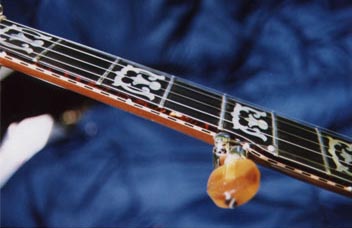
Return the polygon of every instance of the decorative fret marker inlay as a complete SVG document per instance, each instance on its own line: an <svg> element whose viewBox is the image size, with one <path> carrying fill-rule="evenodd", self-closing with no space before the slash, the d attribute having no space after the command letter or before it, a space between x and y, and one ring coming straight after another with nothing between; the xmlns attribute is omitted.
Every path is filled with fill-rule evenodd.
<svg viewBox="0 0 352 228"><path fill-rule="evenodd" d="M52 39L51 37L47 36L44 35L31 30L31 35L33 32L33 35L29 36L25 30L25 28L19 27L18 26L13 24L13 25L5 27L0 29L0 44L10 48L26 52L28 54L30 54L34 52L33 48L44 47L45 41L48 41ZM20 42L19 44L15 44L14 41L16 41ZM12 32L10 34L10 31L14 31Z"/></svg>
<svg viewBox="0 0 352 228"><path fill-rule="evenodd" d="M343 172L349 175L350 176L352 176L352 172L351 170L352 168L348 167L347 164L352 165L352 144L349 144L343 141L327 136L329 143L328 147L328 151L332 157L332 159L336 166L336 171Z"/></svg>
<svg viewBox="0 0 352 228"><path fill-rule="evenodd" d="M218 131L224 130L230 134L232 138L240 141L244 150L252 149L253 154L265 163L306 180L320 183L339 192L346 191L351 195L352 189L352 140L320 130L296 122L242 103L232 98L183 81L151 69L117 57L56 37L50 37L38 31L19 25L15 25L10 21L3 19L0 25L0 47L0 60L2 64L10 66L25 73L30 73L35 77L64 86L74 91L79 92L129 111L133 111L137 114L164 124L209 142ZM150 113L155 114L152 118Z"/></svg>
<svg viewBox="0 0 352 228"><path fill-rule="evenodd" d="M232 119L233 127L234 129L238 129L245 133L259 138L265 142L268 140L267 136L260 130L267 130L269 126L267 122L262 119L267 116L266 112L261 112L252 108L236 103L236 104L232 113L231 114L233 118ZM243 120L245 120L246 124L243 123Z"/></svg>
<svg viewBox="0 0 352 228"><path fill-rule="evenodd" d="M161 83L157 80L165 80L165 76L155 74L149 71L129 65L122 67L119 71L114 72L116 75L114 79L114 83L111 85L121 87L126 90L134 94L141 95L146 97L151 101L155 99L155 94L151 93L151 90L157 91L161 89ZM137 75L133 76L128 76L128 72L133 72ZM134 87L137 85L142 85L141 89ZM147 77L142 76L147 74Z"/></svg>

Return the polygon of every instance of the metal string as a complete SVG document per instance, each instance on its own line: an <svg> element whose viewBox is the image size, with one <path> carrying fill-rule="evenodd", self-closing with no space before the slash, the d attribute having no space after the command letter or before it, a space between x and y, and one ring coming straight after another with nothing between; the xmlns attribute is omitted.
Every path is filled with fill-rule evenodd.
<svg viewBox="0 0 352 228"><path fill-rule="evenodd" d="M124 67L124 65L118 64L95 55L81 51L81 50L70 47L69 46L57 43L59 41L51 42L54 44L60 45L84 54L89 55L93 57L110 63L113 65L120 66ZM91 66L102 69L106 72L113 72L108 70L102 67L86 62L83 61L74 57L52 50L49 49L44 47L44 51L46 50L50 52L54 52L59 54L76 60ZM219 101L218 97L212 96L206 93L202 93L201 91L197 90L190 89L190 88L178 83L176 80L175 85L182 87L189 90L190 91L210 97ZM293 134L289 132L286 132L280 129L275 129L275 130L286 133L286 134L294 136L303 140L323 147L324 148L328 148L327 146L323 145L321 145L317 142L312 141L297 135ZM192 100L203 105L210 107L217 110L222 111L218 108L205 103L185 96L171 91L171 93L176 94L189 100ZM276 120L278 122L282 122L300 129L304 130L304 131L316 134L316 132L308 130L298 125L291 124L291 123L286 121ZM35 31L39 33L41 32L28 27L29 28L26 29ZM235 105L230 101L229 99L228 104L229 104ZM24 31L23 32L28 34L30 35L34 35ZM166 74L165 74L162 75L168 77L170 76ZM323 138L327 136L321 135L322 139ZM41 52L37 57L34 58L40 57ZM226 111L225 109L225 113L230 113ZM80 44L77 45L84 47ZM102 54L107 54L103 52L102 52ZM215 93L219 94L218 93L217 90ZM252 106L256 107L256 104ZM272 128L269 125L269 129ZM108 78L108 80L110 80L111 81L112 80ZM188 83L190 82L186 82L184 83ZM180 79L177 80L181 81ZM160 89L164 90L163 88ZM60 39L63 40L65 39ZM52 41L47 41L50 42ZM196 86L199 87L201 86Z"/></svg>
<svg viewBox="0 0 352 228"><path fill-rule="evenodd" d="M46 34L52 37L55 37L59 39L64 40L68 42L74 43L81 47L109 56L116 59L116 56L85 46L81 44L58 37L52 35L23 25L17 23L9 20L6 21L19 25L26 28L26 29L34 31L40 33ZM63 44L56 44L67 48L95 58L109 63L118 66L125 67L125 66L89 53L83 51ZM50 50L44 47L43 49L60 54L69 58L71 58L96 68L101 69L107 72L114 73L113 71L106 70L106 69L97 65L92 64L62 53L57 52L53 50ZM176 82L175 80L175 85L182 87L190 91L210 97L219 101L222 101L218 97L212 96L206 93L190 88ZM203 88L208 91L212 89L208 88L201 85L196 85L196 83L191 82L181 78L176 78L180 81L184 81L185 84L193 85L199 88ZM277 120L278 122L282 122L295 127L303 130L307 132L314 133L315 135L315 131L311 131L304 128L299 125L295 125L289 122L282 120ZM218 108L204 103L176 93L172 92L173 93L202 104L215 109L222 111ZM331 131L327 129L318 128L332 133L336 135L339 135L345 138L350 138L348 137ZM219 96L223 97L223 94L218 92L219 91L212 90L212 92ZM146 68L146 67L128 60L124 60L124 61ZM289 134L307 141L307 139L301 137L290 133L286 131L285 133ZM170 75L163 73L162 75L170 79ZM251 105L256 108L259 108L258 105L252 104ZM319 145L319 143L312 141L309 142ZM229 100L228 104L235 105ZM322 135L323 139L324 138L328 137ZM284 132L278 128L278 131ZM34 34L27 33L28 35L32 35ZM266 108L261 107L262 110ZM55 42L49 41L47 41L53 43ZM249 103L248 101L243 103ZM267 112L272 112L271 110ZM328 147L322 145L326 148ZM314 126L317 127L319 126Z"/></svg>
<svg viewBox="0 0 352 228"><path fill-rule="evenodd" d="M101 69L107 72L113 72L105 69L105 68L89 63L76 58L50 49L43 47L44 51L46 50L50 52L54 52L72 59L74 59L85 64ZM176 94L187 99L195 101L195 102L200 103L207 106L217 110L221 111L219 108L215 107L200 101L184 96L185 95L175 93L171 91L171 93ZM275 129L282 132L283 132L301 139L312 143L320 146L320 144L316 142L309 140L306 139L300 136L278 129ZM56 44L70 48L68 49L73 49L83 53L81 50L75 49L65 45L60 44L56 43L59 41L56 41L51 43ZM109 62L113 65L118 65L124 67L124 65L118 64L115 63L99 57L99 59ZM89 54L94 57L98 59L98 56L91 55L90 53L86 53L84 54ZM287 124L291 124L289 122L277 120L279 122L286 122ZM186 87L185 87L181 84L177 85L179 86L183 86L185 88L190 89ZM313 132L307 130L303 128L302 129L308 132ZM36 58L42 54L42 52L35 57ZM204 112L200 110L196 110L203 113L205 113ZM88 71L84 70L88 73L93 73ZM66 64L64 65L68 65L68 64L65 63L60 61L60 62ZM94 74L99 77L102 75L100 75ZM219 98L217 97L211 97L217 99ZM34 34L27 33L27 34L32 35ZM192 90L195 92L200 92L198 91ZM208 94L202 93L205 95L210 95ZM34 32L33 28L28 30L33 30ZM5 36L9 36L6 33ZM108 78L108 80L112 81L112 80ZM297 127L297 124L293 126ZM323 147L327 148L327 147L323 145ZM225 109L225 112L230 113L226 111ZM164 90L163 88L160 89ZM211 116L215 117L214 115ZM69 66L73 66L71 65L69 65ZM76 67L75 67L75 68L79 69ZM228 103L232 104L229 102L228 102ZM225 120L225 121L229 122L226 120ZM47 41L50 42L52 41ZM169 75L164 75L167 76ZM271 128L273 127L268 127ZM324 137L326 136L321 136Z"/></svg>
<svg viewBox="0 0 352 228"><path fill-rule="evenodd" d="M58 39L64 40L71 43L76 44L76 45L96 52L104 55L109 56L115 59L117 57L110 54L81 44L73 41L69 41L65 39L43 32L24 25L19 24L15 22L8 20L7 21L18 25L24 27L29 30L35 31L39 33L45 34ZM347 139L352 140L350 137L320 127L300 120L295 120L302 125L306 125L308 127L314 128L318 128L325 131ZM189 81L178 77L178 81L182 81L186 84L190 84L198 88L202 88L207 91L211 91L215 94L219 96L223 96L223 94L217 91ZM62 44L57 45L63 46L81 53L109 63L114 65L114 62L100 57L66 45ZM212 96L206 93L204 93L198 90L194 90L176 82L174 84L194 92L210 97L219 101L222 101L218 97ZM289 122L282 120L278 120L278 122L282 122L300 129L307 132L314 133L315 135L315 130L311 131L304 128L299 125L295 125ZM245 104L249 104L256 108L264 110L267 112L274 112L271 110L266 110L266 108L250 102L246 101L241 102ZM123 59L123 60L132 64L146 68L146 67L132 61ZM304 140L307 140L299 136L295 135L288 132L284 132L286 133L295 136ZM237 97L236 99L230 96L229 98L236 100L242 101ZM170 78L168 74L163 73L163 76ZM117 66L123 66L125 65L115 64ZM228 104L234 104L229 100ZM327 136L322 136L322 138L327 138ZM283 130L278 129L279 132ZM318 145L318 143L312 142ZM285 117L289 120L290 118ZM328 147L322 145L326 148ZM105 70L107 69L101 68ZM28 34L31 35L33 34ZM198 102L200 101L195 101ZM215 108L217 107L212 107Z"/></svg>
<svg viewBox="0 0 352 228"><path fill-rule="evenodd" d="M73 57L71 57L65 54L55 51L57 53L76 60L89 65L94 66L94 67L103 69L105 71L106 69L99 66L94 65L81 60ZM61 61L59 61L55 59L53 59L54 61L63 63L65 65L73 67L80 70L84 71L88 73L93 74L99 77L102 76L91 72L84 69L78 68L72 65L70 65ZM276 130L281 131L294 136L313 143L320 145L320 144L313 141L307 140L299 136L291 134L291 133L283 131L279 129ZM218 119L218 117L205 112L201 110L198 110L194 108L187 106L187 108L190 108L196 111L200 112L204 114L209 115ZM294 144L289 142L288 143L295 145L296 145L299 147L310 150L311 152L319 154L320 157L322 155L318 152L301 146L297 144ZM199 103L203 103L204 104L203 102L200 102L193 99L190 99ZM217 108L207 104L206 105L213 108ZM184 96L180 94L177 95L179 95L189 99L189 98ZM180 103L173 101L171 102L176 103L180 104ZM333 158L331 156L327 155L325 155L331 158ZM34 53L40 55L42 52L40 53ZM262 133L264 134L268 136L270 135L268 134ZM44 48L46 50L51 51L51 50ZM288 142L281 139L279 140L283 141ZM344 163L346 162L342 161L340 162ZM136 88L134 89L141 90L137 88ZM230 121L224 120L225 121L229 122ZM5 36L9 36L7 35L5 34ZM121 65L119 66L123 66L125 65ZM111 79L108 80L112 81ZM345 163L348 165L350 164ZM181 105L185 106L182 104L181 104ZM34 34L29 34L32 35ZM55 43L57 42L56 40ZM50 57L45 57L48 58Z"/></svg>
<svg viewBox="0 0 352 228"><path fill-rule="evenodd" d="M316 164L318 167L322 167L323 168L322 170L318 168L306 165L296 160L291 159L280 155L277 156L280 158L293 162L302 166L307 167L316 171L323 174L327 174L329 176L331 176L344 181L348 182L348 183L352 184L352 181L343 177L336 175L330 172L329 175L325 170L324 172L325 167L323 164L319 163L301 156L294 154L294 158L295 157L308 161L308 162ZM342 173L336 168L333 168L329 167L328 169L331 171L332 170ZM250 151L248 152L254 155L254 156L258 157L256 154ZM281 151L290 153L284 150L281 150ZM287 168L285 167L281 167L285 169Z"/></svg>
<svg viewBox="0 0 352 228"><path fill-rule="evenodd" d="M55 59L49 58L57 62L60 62L64 64L65 65L78 69L97 76L99 77L102 75L98 75L89 71L77 67L63 62ZM198 110L188 106L186 106L177 102L170 100L171 102L176 103L177 103L183 106L194 110L216 118L216 119L220 119L218 117L205 112L201 110ZM290 144L295 145L299 147L303 148L318 154L321 156L321 154L308 148L303 147L299 145L289 142L285 140L281 139L278 138L278 140L284 141ZM76 58L71 57L72 58L83 63L88 64L94 66L98 68L99 66L94 65L85 62ZM114 87L107 86L110 88L114 90L118 90ZM88 80L95 82L97 82L90 79ZM212 124L208 123L208 124L213 126L216 127ZM101 69L106 70L105 68L101 68L100 66ZM35 52L35 54L41 54ZM139 90L141 89L135 88L133 88ZM155 94L153 94L159 97L161 97ZM266 135L271 136L271 135L266 134ZM46 57L44 58L48 58L50 57ZM65 71L68 71L66 70L62 69ZM198 120L202 122L204 121ZM346 162L340 161L344 163ZM77 76L81 77L80 75ZM153 103L154 102L149 102L151 103ZM210 107L212 106L207 105ZM345 163L348 165L350 164ZM57 53L61 54L58 52L57 52ZM122 65L123 67L125 66L123 65ZM32 35L34 34L29 34ZM111 78L110 80L112 81ZM198 102L200 101L195 101ZM195 117L190 117L193 118ZM48 51L50 51L49 49ZM21 55L23 55L22 53ZM63 55L65 55L64 53ZM67 56L69 57L71 56ZM72 71L71 73L73 73ZM120 89L119 91L121 91ZM129 93L128 95L130 95ZM138 99L140 99L139 97ZM146 101L148 102L150 101ZM320 145L319 143L318 145Z"/></svg>
<svg viewBox="0 0 352 228"><path fill-rule="evenodd" d="M102 67L83 61L79 59L54 50L49 49L44 47L44 51L53 52L58 54L75 60L83 63L103 70L107 73L112 72ZM88 54L94 57L94 58L98 58L110 63L113 65L116 65L124 67L124 65L118 64L94 55L90 54L91 53L86 53L78 49L72 48L66 45L60 44L57 42L61 39L51 43L55 44L67 47L67 48L76 50L84 54ZM171 91L169 92L177 95L196 102L214 109L221 111L222 110L218 108L197 100L185 96ZM329 148L324 145L320 145L320 143L312 141L297 135L278 129L274 129L296 137L308 142L321 146L325 148ZM101 76L86 70L68 64L64 62L53 59L54 61L63 63L64 65L71 66L77 69L82 70L90 74L93 74L99 77ZM279 139L279 140L287 142L293 145L295 145L304 149L308 149L308 150L321 156L320 152L300 146L301 145L291 143L285 140ZM194 110L210 116L214 117L219 120L218 117L205 112L188 106L190 108ZM218 97L211 96L206 93L202 94L213 98L218 99ZM188 90L191 88L186 87L179 83L178 86L182 86ZM38 54L34 59L39 57L43 52L34 54ZM276 120L279 122L284 122L291 125L291 123L284 121ZM351 165L343 161L339 161L349 166ZM195 92L200 93L202 91L195 90L191 90ZM327 154L323 154L327 157L333 158ZM301 128L308 132L313 132L305 129L305 128ZM137 90L141 90L136 87L132 87ZM105 79L112 81L109 77ZM268 136L270 134L262 133ZM228 122L225 118L223 121ZM269 125L269 129L273 129ZM326 136L320 135L324 138ZM26 33L30 35L34 34L27 33ZM5 36L9 36L6 33ZM181 104L178 101L177 104ZM225 113L228 113L225 109ZM244 117L241 114L240 117ZM293 126L297 127L297 125L293 125ZM44 58L49 58L48 56ZM167 74L165 76L169 77ZM25 31L21 31L25 33ZM160 89L164 90L163 88ZM180 105L184 106L183 104ZM172 102L175 103L175 101ZM27 29L30 30L32 29Z"/></svg>
<svg viewBox="0 0 352 228"><path fill-rule="evenodd" d="M318 166L325 167L325 166L316 162L305 158L296 154L293 154L294 157L300 157L304 160L306 160L318 165ZM318 153L317 152L301 146L296 144L293 144L304 149L307 149L314 153ZM120 90L119 90L114 87L103 85L103 87L107 87L117 91L122 91ZM23 55L23 54L16 51L13 52L17 52L17 53L25 58L29 58L27 56ZM278 140L284 141L292 145L292 143L282 139L278 138ZM72 74L77 75L77 76L82 78L82 76L76 74L71 72ZM66 70L59 68L56 67L59 71L62 70L66 71ZM215 127L215 125L208 123L206 124L208 124ZM280 151L290 153L284 150L280 150ZM196 119L198 120L198 121L203 122L203 120ZM288 158L280 156L278 156L286 159ZM149 103L153 103L153 104L157 105L156 103L152 102ZM91 81L95 82L94 80L88 79ZM143 100L147 102L149 101L142 99ZM192 117L190 117L195 119L197 118ZM190 108L192 107L184 106ZM332 174L330 174L333 176L336 176ZM314 169L314 167L309 167L312 168ZM345 179L341 177L342 179L347 180ZM309 166L304 165L307 167ZM125 93L125 91L122 92ZM131 95L129 94L128 94L129 96ZM138 99L140 99L139 96ZM230 132L232 131L227 131ZM336 170L338 169L333 169ZM37 54L36 52L35 54ZM71 64L70 66L72 66ZM158 96L157 94L156 96ZM341 162L343 162L342 160ZM331 168L330 169L331 171Z"/></svg>
<svg viewBox="0 0 352 228"><path fill-rule="evenodd" d="M318 166L325 167L325 166L316 162L298 155L295 154L292 156L296 157L300 157L304 160L305 160L309 161L318 165ZM129 94L125 93L125 91L119 90L114 87L103 85L103 87L107 87L120 92L121 91L129 96L132 96ZM321 170L315 168L304 164L300 164L302 165L309 168L316 170L322 173L326 173ZM349 182L349 180L339 176L337 176L331 173L330 176L333 176L339 179ZM208 123L193 117L190 118L192 118L212 126L216 127L215 125ZM138 99L140 99L150 103L157 105L156 103L147 101L148 100L142 99L138 97ZM291 160L291 159L284 157L282 157L281 155L277 156L287 160ZM288 142L290 144L296 145L299 147L301 147L310 150L310 149ZM82 78L82 77L76 74L71 72L73 74L77 76L78 77ZM224 130L227 131L227 132L237 134L228 130ZM336 170L337 172L337 169L334 169L329 167L330 170ZM281 149L280 151L290 153L286 151ZM22 54L21 53L19 54L23 56L21 57L27 57ZM278 138L278 140L285 141L285 140ZM314 153L318 153L318 152L311 150ZM299 163L301 163L295 160L294 162ZM67 70L61 69L62 70L66 71ZM94 81L89 79L89 80L94 82ZM56 68L59 69L60 71L60 68ZM344 161L339 161L342 162ZM15 50L14 52L16 52ZM84 79L86 79L85 77ZM187 116L186 114L185 116Z"/></svg>

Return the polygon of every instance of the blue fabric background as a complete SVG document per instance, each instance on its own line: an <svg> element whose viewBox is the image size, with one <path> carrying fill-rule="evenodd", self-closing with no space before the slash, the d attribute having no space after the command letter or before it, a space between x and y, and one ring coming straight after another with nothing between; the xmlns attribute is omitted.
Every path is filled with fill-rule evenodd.
<svg viewBox="0 0 352 228"><path fill-rule="evenodd" d="M34 1L28 0L6 0L2 2L9 18L49 32L194 81L298 119L304 120L352 136L352 1L228 1L222 0L186 1L165 1L61 0ZM140 227L352 227L352 200L307 184L266 168L260 167L262 175L261 189L255 198L247 204L234 210L225 210L216 208L206 194L206 183L212 168L210 146L177 132L104 105L98 105L87 112L75 130L64 138L55 142L23 166L1 191L1 226L12 226L93 227L97 226Z"/></svg>

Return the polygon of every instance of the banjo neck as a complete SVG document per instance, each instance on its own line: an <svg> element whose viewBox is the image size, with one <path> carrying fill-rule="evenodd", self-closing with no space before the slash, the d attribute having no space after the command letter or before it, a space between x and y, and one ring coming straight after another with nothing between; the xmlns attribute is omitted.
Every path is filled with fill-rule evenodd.
<svg viewBox="0 0 352 228"><path fill-rule="evenodd" d="M239 100L231 96L133 62L74 42L11 21L2 16L0 20L0 65L4 66L45 81L65 88L110 105L156 122L211 144L214 144L214 137L219 133L226 133L233 139L250 145L250 151L248 157L260 163L305 181L347 196L352 196L352 139L315 126L292 120Z"/></svg>

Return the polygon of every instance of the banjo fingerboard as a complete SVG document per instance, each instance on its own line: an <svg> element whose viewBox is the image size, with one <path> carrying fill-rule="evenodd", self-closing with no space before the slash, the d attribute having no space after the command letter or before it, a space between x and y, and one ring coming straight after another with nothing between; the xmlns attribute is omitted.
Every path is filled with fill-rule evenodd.
<svg viewBox="0 0 352 228"><path fill-rule="evenodd" d="M246 103L227 95L182 79L169 74L152 69L125 59L55 36L43 32L2 18L0 25L0 64L66 88L170 127L212 144L214 136L220 132L226 132L234 139L249 143L252 147L253 152L250 156L262 163L304 180L352 197L352 140L320 128L289 119Z"/></svg>

